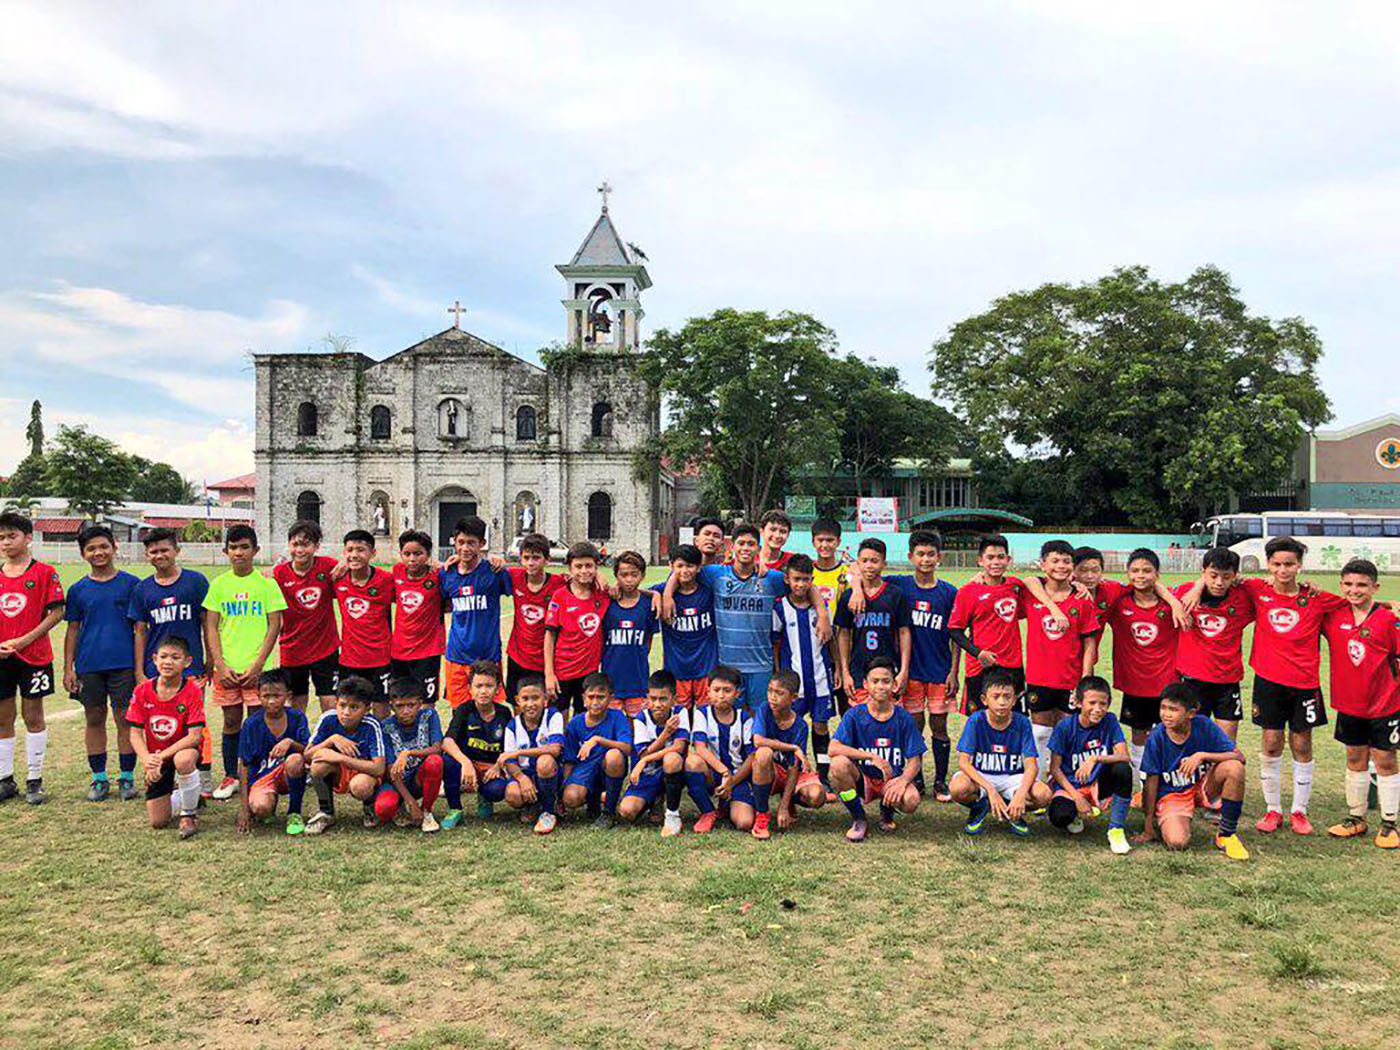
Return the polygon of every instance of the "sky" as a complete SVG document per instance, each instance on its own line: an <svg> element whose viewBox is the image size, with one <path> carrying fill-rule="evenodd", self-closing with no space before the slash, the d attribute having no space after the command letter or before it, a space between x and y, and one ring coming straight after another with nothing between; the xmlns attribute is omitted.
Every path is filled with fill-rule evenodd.
<svg viewBox="0 0 1400 1050"><path fill-rule="evenodd" d="M809 311L835 330L844 350L898 365L909 388L931 395L926 356L933 341L1004 293L1050 281L1089 281L1120 265L1142 264L1171 281L1208 262L1228 270L1253 312L1306 318L1325 342L1321 375L1341 427L1400 407L1400 386L1376 383L1400 318L1396 263L1400 251L1400 9L1388 4L1070 2L665 4L113 4L0 0L0 474L22 459L30 401L43 401L47 428L83 422L134 452L167 460L198 483L252 469L254 391L248 353L313 349L331 333L380 359L450 325L447 307L461 299L466 329L524 357L563 335L562 282L552 266L568 260L598 214L597 184L609 180L614 224L649 256L644 329L675 325L722 307Z"/></svg>

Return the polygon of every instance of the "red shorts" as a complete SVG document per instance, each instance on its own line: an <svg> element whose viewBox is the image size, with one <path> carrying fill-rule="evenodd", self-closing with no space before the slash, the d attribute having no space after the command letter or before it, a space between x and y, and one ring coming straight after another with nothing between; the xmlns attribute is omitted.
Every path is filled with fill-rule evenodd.
<svg viewBox="0 0 1400 1050"><path fill-rule="evenodd" d="M277 794L288 794L288 785L285 762L270 772L249 785L250 796L254 791L265 791Z"/></svg>
<svg viewBox="0 0 1400 1050"><path fill-rule="evenodd" d="M471 665L456 663L450 660L443 659L443 678L444 694L453 710L465 703L470 702ZM499 683L495 699L495 703L506 703L504 684Z"/></svg>
<svg viewBox="0 0 1400 1050"><path fill-rule="evenodd" d="M232 686L225 686L214 679L211 697L216 705L222 707L228 707L245 705L249 707L261 707L261 702L258 687L254 685Z"/></svg>
<svg viewBox="0 0 1400 1050"><path fill-rule="evenodd" d="M1156 820L1160 823L1165 817L1183 817L1189 820L1193 815L1196 804L1196 790L1172 792L1160 797L1157 802L1156 813Z"/></svg>
<svg viewBox="0 0 1400 1050"><path fill-rule="evenodd" d="M676 702L689 706L708 703L709 677L681 680L676 681Z"/></svg>
<svg viewBox="0 0 1400 1050"><path fill-rule="evenodd" d="M370 776L370 774L361 774L340 763L338 779L334 787L335 794L345 794L349 792L351 779L357 775L363 775ZM377 786L383 782L383 778L374 778Z"/></svg>
<svg viewBox="0 0 1400 1050"><path fill-rule="evenodd" d="M610 701L610 708L625 711L630 718L636 718L647 705L647 696L640 697L614 698Z"/></svg>
<svg viewBox="0 0 1400 1050"><path fill-rule="evenodd" d="M774 763L774 778L771 791L781 794L785 790L789 775L789 767ZM820 783L820 778L816 772L804 769L797 777L794 790L800 789L811 783Z"/></svg>
<svg viewBox="0 0 1400 1050"><path fill-rule="evenodd" d="M862 779L863 785L863 802L869 804L881 800L886 784L885 779L863 775Z"/></svg>
<svg viewBox="0 0 1400 1050"><path fill-rule="evenodd" d="M949 699L946 682L923 682L910 679L902 698L903 705L910 714L919 714L925 711L931 714L946 714L954 712L958 706L956 699Z"/></svg>

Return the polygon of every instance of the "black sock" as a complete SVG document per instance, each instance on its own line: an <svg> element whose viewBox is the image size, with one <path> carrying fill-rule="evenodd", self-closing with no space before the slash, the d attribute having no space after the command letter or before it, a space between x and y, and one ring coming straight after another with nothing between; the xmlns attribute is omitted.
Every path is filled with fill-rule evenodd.
<svg viewBox="0 0 1400 1050"><path fill-rule="evenodd" d="M937 782L946 783L947 779L951 748L950 739L934 737L932 741L932 748L935 764L935 778Z"/></svg>
<svg viewBox="0 0 1400 1050"><path fill-rule="evenodd" d="M328 815L334 815L334 794L331 776L312 777L312 782L317 798L320 809Z"/></svg>
<svg viewBox="0 0 1400 1050"><path fill-rule="evenodd" d="M811 735L812 746L819 778L823 785L829 786L829 778L830 762L828 751L830 736L827 732L819 733L814 731Z"/></svg>
<svg viewBox="0 0 1400 1050"><path fill-rule="evenodd" d="M684 774L681 770L671 773L665 773L665 807L668 812L678 812L684 787Z"/></svg>

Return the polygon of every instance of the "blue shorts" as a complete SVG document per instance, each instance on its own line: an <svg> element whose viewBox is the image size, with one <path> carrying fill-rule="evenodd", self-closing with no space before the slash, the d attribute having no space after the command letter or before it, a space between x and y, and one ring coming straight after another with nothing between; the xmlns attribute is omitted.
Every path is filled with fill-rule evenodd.
<svg viewBox="0 0 1400 1050"><path fill-rule="evenodd" d="M570 770L564 782L565 786L574 785L584 787L590 791L602 791L604 775L603 757L601 753L596 759L577 763Z"/></svg>
<svg viewBox="0 0 1400 1050"><path fill-rule="evenodd" d="M758 711L767 700L767 691L772 674L770 670L742 674L742 688L739 696L736 700L735 706L753 712Z"/></svg>
<svg viewBox="0 0 1400 1050"><path fill-rule="evenodd" d="M833 696L819 696L810 701L806 695L795 698L793 705L793 709L798 718L809 717L813 723L829 723L835 716L835 708Z"/></svg>
<svg viewBox="0 0 1400 1050"><path fill-rule="evenodd" d="M634 785L629 784L624 793L623 797L637 797L643 799L645 807L649 807L661 796L664 786L665 779L664 774L642 776L638 784Z"/></svg>
<svg viewBox="0 0 1400 1050"><path fill-rule="evenodd" d="M751 781L747 778L733 786L730 801L754 807L755 800ZM707 776L707 782L712 791L718 784L720 778L710 769ZM716 805L720 804L716 799Z"/></svg>

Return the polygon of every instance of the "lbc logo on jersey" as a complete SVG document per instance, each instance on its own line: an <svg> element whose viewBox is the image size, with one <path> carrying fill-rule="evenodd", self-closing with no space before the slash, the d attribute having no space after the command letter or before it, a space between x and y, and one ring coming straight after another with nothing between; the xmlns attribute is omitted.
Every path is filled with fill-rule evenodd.
<svg viewBox="0 0 1400 1050"><path fill-rule="evenodd" d="M1213 638L1221 634L1228 625L1228 620L1224 617L1212 614L1203 614L1198 612L1196 618L1197 627L1201 635L1208 638Z"/></svg>
<svg viewBox="0 0 1400 1050"><path fill-rule="evenodd" d="M581 615L578 620L579 629L586 636L591 637L596 634L599 628L601 620L600 616L595 612L589 612Z"/></svg>
<svg viewBox="0 0 1400 1050"><path fill-rule="evenodd" d="M359 597L350 597L345 602L345 610L352 618L357 619L362 618L371 609L371 603L366 599Z"/></svg>
<svg viewBox="0 0 1400 1050"><path fill-rule="evenodd" d="M1142 646L1151 645L1158 637L1159 632L1157 624L1153 622L1136 621L1132 625L1132 634L1137 643Z"/></svg>
<svg viewBox="0 0 1400 1050"><path fill-rule="evenodd" d="M165 715L155 715L149 721L149 725L154 735L159 739L169 738L177 731L179 724L175 718Z"/></svg>
<svg viewBox="0 0 1400 1050"><path fill-rule="evenodd" d="M1360 667L1364 660L1366 655L1366 651L1364 643L1356 637L1348 640L1346 648L1347 653L1354 667Z"/></svg>
<svg viewBox="0 0 1400 1050"><path fill-rule="evenodd" d="M0 612L6 616L12 618L19 616L27 605L27 597L24 593L11 592L0 596Z"/></svg>
<svg viewBox="0 0 1400 1050"><path fill-rule="evenodd" d="M411 590L400 594L399 599L399 603L402 610L406 613L414 613L423 603L423 595L421 591Z"/></svg>
<svg viewBox="0 0 1400 1050"><path fill-rule="evenodd" d="M1042 629L1047 639L1054 640L1058 639L1066 633L1066 628L1061 626L1051 615L1047 614L1042 617Z"/></svg>
<svg viewBox="0 0 1400 1050"><path fill-rule="evenodd" d="M1300 623L1301 616L1297 609L1286 607L1270 608L1267 618L1271 626L1279 633L1287 633Z"/></svg>
<svg viewBox="0 0 1400 1050"><path fill-rule="evenodd" d="M1015 621L1017 617L1018 603L1014 597L1003 597L995 602L993 607L996 612L1004 621L1011 623Z"/></svg>
<svg viewBox="0 0 1400 1050"><path fill-rule="evenodd" d="M320 588L307 587L295 592L295 598L299 606L308 611L316 609L319 605L322 592Z"/></svg>
<svg viewBox="0 0 1400 1050"><path fill-rule="evenodd" d="M539 623L544 619L545 611L542 606L534 605L525 605L520 607L521 618L525 623L533 626Z"/></svg>

